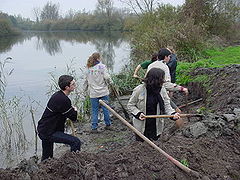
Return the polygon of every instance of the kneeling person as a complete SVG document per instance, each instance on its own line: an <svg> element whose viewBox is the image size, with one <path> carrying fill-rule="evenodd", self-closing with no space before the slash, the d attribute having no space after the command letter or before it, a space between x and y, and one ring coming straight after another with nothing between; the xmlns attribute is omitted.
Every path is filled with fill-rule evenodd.
<svg viewBox="0 0 240 180"><path fill-rule="evenodd" d="M76 86L75 81L72 76L67 75L63 75L59 77L58 84L61 90L54 93L49 100L46 108L41 118L38 123L38 127L37 128L39 137L42 141L42 157L41 161L45 160L45 159L53 157L53 147L54 143L61 143L70 145L72 151L77 152L75 151L80 150L81 142L78 138L68 134L64 133L64 126L67 118L73 121L77 120L77 108L72 106L71 101L67 96L74 90Z"/></svg>

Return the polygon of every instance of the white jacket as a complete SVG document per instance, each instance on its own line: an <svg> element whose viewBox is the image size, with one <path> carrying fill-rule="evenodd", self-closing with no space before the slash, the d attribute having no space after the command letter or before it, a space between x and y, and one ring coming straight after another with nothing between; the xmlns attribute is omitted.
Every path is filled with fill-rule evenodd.
<svg viewBox="0 0 240 180"><path fill-rule="evenodd" d="M84 84L84 89L88 91L90 98L95 98L102 97L108 95L109 95L108 82L111 83L112 83L112 81L105 64L104 66L101 62L90 68L87 68L86 77Z"/></svg>

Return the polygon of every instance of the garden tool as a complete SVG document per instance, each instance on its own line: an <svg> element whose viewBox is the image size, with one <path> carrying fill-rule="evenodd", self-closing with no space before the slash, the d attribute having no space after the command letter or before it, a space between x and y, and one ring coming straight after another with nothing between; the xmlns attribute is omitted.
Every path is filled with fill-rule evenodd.
<svg viewBox="0 0 240 180"><path fill-rule="evenodd" d="M143 117L148 118L172 118L175 116L173 115L146 115ZM201 117L204 115L202 114L179 114L181 118L182 117Z"/></svg>
<svg viewBox="0 0 240 180"><path fill-rule="evenodd" d="M210 179L206 176L203 176L199 173L198 172L191 169L185 166L168 154L156 145L146 137L134 127L123 118L117 113L109 106L103 101L101 100L99 100L100 104L104 106L119 119L128 127L135 133L139 136L148 144L162 154L173 163L178 167L184 171L185 172L192 176L199 178L201 178L205 180L209 180Z"/></svg>
<svg viewBox="0 0 240 180"><path fill-rule="evenodd" d="M119 98L118 95L119 94L116 89L111 83L110 86L114 94L117 99L117 100L121 107L123 111L124 115L126 119L130 119L130 117L127 111L124 107Z"/></svg>
<svg viewBox="0 0 240 180"><path fill-rule="evenodd" d="M186 104L184 104L178 107L181 108L182 108L195 103L199 102L203 100L203 98L202 98L195 100Z"/></svg>
<svg viewBox="0 0 240 180"><path fill-rule="evenodd" d="M183 123L184 123L183 119L178 119L174 125L168 129L168 133L164 135L163 136L163 141L166 142L177 132L177 130L181 128ZM173 115L147 115L143 117L147 118L172 118L175 116ZM200 117L200 118L204 116L201 114L179 114L181 118L186 117L188 118L193 117ZM178 121L180 122L177 122Z"/></svg>
<svg viewBox="0 0 240 180"><path fill-rule="evenodd" d="M74 136L76 136L76 129L74 127L73 122L69 119L67 119L67 124L68 122L71 128L72 133L70 133Z"/></svg>

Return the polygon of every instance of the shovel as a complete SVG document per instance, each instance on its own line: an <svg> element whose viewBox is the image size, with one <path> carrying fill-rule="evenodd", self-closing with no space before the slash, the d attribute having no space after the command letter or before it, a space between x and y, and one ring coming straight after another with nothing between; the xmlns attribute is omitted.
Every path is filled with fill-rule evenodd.
<svg viewBox="0 0 240 180"><path fill-rule="evenodd" d="M103 101L101 100L99 100L100 104L104 106L105 107L118 118L127 126L135 133L139 136L147 143L152 147L158 151L162 154L173 163L178 167L188 174L195 177L200 178L202 178L202 180L210 180L207 176L203 176L198 173L198 172L191 169L185 166L168 154L156 145L146 137L134 127L123 118L117 113L109 106Z"/></svg>
<svg viewBox="0 0 240 180"><path fill-rule="evenodd" d="M169 133L167 138L163 138L165 139L162 141L166 142L173 136L178 129L182 127L183 126L181 126L176 123L176 124L169 129ZM172 118L175 116L173 115L146 115L144 116L147 120L147 118ZM194 117L198 117L202 118L203 116L203 114L179 114L181 118L182 117L188 117L186 118ZM182 123L184 123L182 119L178 119L181 120Z"/></svg>
<svg viewBox="0 0 240 180"><path fill-rule="evenodd" d="M110 85L110 86L114 94L117 99L117 100L121 107L123 111L124 115L126 119L130 119L130 117L126 109L125 109L118 96L118 93L115 87L111 84Z"/></svg>

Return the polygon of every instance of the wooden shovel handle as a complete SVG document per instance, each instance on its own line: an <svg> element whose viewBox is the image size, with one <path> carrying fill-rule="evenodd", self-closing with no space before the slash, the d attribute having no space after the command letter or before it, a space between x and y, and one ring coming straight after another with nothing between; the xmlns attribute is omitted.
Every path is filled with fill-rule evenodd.
<svg viewBox="0 0 240 180"><path fill-rule="evenodd" d="M173 115L147 115L143 117L147 118L172 118L175 116ZM201 117L204 115L200 114L179 114L181 118L182 117Z"/></svg>

